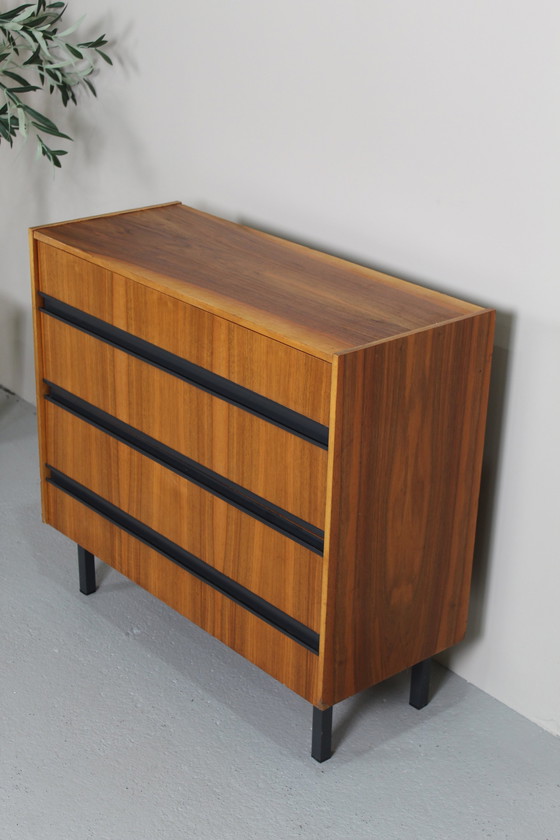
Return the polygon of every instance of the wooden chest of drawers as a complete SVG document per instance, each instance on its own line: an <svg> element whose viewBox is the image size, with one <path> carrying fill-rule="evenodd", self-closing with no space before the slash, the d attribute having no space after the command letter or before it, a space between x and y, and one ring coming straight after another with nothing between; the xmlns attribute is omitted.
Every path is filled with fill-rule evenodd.
<svg viewBox="0 0 560 840"><path fill-rule="evenodd" d="M176 204L37 228L31 231L43 518L80 545L81 590L94 590L93 555L119 570L309 701L315 707L313 755L320 760L329 756L330 710L335 703L455 644L465 633L493 332L493 312Z"/></svg>

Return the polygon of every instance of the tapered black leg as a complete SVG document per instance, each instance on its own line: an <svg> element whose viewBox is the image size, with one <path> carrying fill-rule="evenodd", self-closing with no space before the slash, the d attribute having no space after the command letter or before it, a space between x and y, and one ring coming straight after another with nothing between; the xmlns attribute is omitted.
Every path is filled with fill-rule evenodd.
<svg viewBox="0 0 560 840"><path fill-rule="evenodd" d="M78 545L79 584L80 592L86 595L92 594L96 589L95 566L93 554L82 547Z"/></svg>
<svg viewBox="0 0 560 840"><path fill-rule="evenodd" d="M417 709L421 709L426 706L429 700L431 661L429 658L414 665L411 670L410 704Z"/></svg>
<svg viewBox="0 0 560 840"><path fill-rule="evenodd" d="M330 758L332 754L331 744L332 738L332 706L324 710L314 706L313 711L312 738L312 747L311 754L314 759L319 762L323 762Z"/></svg>

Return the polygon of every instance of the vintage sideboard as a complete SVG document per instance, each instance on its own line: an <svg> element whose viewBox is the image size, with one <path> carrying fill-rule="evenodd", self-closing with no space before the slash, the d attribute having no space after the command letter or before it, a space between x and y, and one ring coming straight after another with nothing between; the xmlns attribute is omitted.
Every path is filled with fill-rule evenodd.
<svg viewBox="0 0 560 840"><path fill-rule="evenodd" d="M320 762L331 755L332 705L412 666L411 702L419 708L427 702L429 658L461 640L466 628L495 312L175 203L35 228L31 233L43 518L78 544L80 589L87 594L95 590L94 556L108 563L313 704L312 755Z"/></svg>

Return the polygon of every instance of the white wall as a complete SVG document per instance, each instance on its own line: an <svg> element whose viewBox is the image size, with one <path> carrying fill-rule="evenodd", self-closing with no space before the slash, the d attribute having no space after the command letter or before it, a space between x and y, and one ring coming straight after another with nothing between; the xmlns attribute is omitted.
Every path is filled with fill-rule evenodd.
<svg viewBox="0 0 560 840"><path fill-rule="evenodd" d="M559 173L560 126L558 100L560 6L550 0L472 0L468 2L396 0L235 0L169 0L157 7L145 0L72 1L73 14L87 13L90 33L101 27L114 36L120 66L99 75L99 98L66 115L76 147L54 178L45 163L32 164L31 148L17 154L1 145L2 197L0 300L0 383L33 400L26 229L32 225L175 199L282 234L496 308L499 318L472 621L468 640L447 656L452 669L552 732L560 733L560 492L560 402Z"/></svg>

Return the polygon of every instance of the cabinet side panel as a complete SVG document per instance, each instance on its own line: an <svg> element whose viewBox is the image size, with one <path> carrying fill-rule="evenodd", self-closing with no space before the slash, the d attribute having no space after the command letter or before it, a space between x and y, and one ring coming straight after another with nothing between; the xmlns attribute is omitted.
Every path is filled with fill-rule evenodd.
<svg viewBox="0 0 560 840"><path fill-rule="evenodd" d="M488 312L339 356L335 424L332 445L332 495L323 637L323 703L337 702L459 642L466 628L492 345L494 312Z"/></svg>

